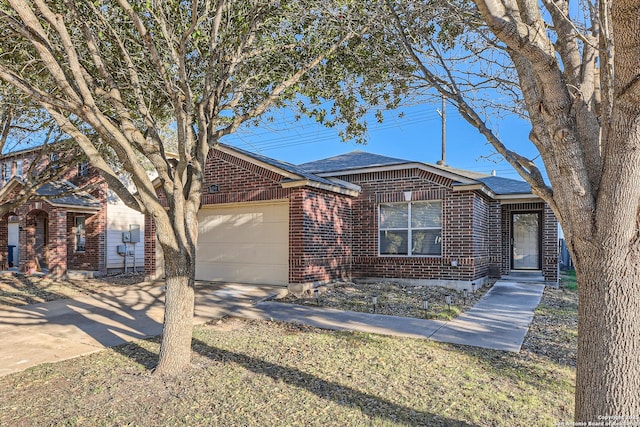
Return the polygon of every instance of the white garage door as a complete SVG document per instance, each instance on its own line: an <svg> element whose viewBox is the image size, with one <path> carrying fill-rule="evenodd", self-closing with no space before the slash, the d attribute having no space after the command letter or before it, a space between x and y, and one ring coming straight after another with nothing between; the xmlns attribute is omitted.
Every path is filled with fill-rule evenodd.
<svg viewBox="0 0 640 427"><path fill-rule="evenodd" d="M288 201L284 202L230 205L214 207L203 207L198 215L200 233L197 247L196 264L196 278L201 280L264 284L288 285L289 234Z"/></svg>

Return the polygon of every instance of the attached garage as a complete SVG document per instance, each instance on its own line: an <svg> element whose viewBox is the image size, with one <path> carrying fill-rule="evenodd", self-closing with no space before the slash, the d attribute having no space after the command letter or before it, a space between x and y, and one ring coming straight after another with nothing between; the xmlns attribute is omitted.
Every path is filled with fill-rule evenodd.
<svg viewBox="0 0 640 427"><path fill-rule="evenodd" d="M203 206L198 215L200 235L198 241L196 259L196 279L200 280L260 284L287 285L289 281L289 201L285 200L274 202L231 204L212 206Z"/></svg>

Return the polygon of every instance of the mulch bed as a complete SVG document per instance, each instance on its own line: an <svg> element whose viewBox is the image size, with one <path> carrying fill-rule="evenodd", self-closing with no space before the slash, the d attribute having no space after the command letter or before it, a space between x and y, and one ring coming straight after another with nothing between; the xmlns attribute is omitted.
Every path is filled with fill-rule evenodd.
<svg viewBox="0 0 640 427"><path fill-rule="evenodd" d="M349 282L320 287L317 302L313 293L308 291L301 296L291 294L277 301L305 305L316 305L344 310L408 317L436 319L449 319L472 307L489 290L492 283L479 289L474 294L469 288L466 299L463 292L436 286L416 286L390 282L369 284ZM377 303L374 310L372 299L373 295L377 295ZM428 312L423 309L423 300L428 301ZM447 294L451 296L451 304L447 306L446 299Z"/></svg>

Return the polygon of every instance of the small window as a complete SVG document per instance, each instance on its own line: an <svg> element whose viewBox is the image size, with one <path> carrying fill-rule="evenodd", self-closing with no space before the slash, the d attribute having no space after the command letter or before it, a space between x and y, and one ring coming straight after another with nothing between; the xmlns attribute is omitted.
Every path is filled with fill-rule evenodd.
<svg viewBox="0 0 640 427"><path fill-rule="evenodd" d="M80 176L87 176L89 172L89 162L85 161L85 162L78 163L77 168L77 175Z"/></svg>
<svg viewBox="0 0 640 427"><path fill-rule="evenodd" d="M76 216L75 219L75 246L76 252L84 252L85 250L86 241L85 216Z"/></svg>
<svg viewBox="0 0 640 427"><path fill-rule="evenodd" d="M7 162L3 164L3 173L2 171L3 177L3 182L5 183L9 181L11 179L12 175L12 164L11 162Z"/></svg>
<svg viewBox="0 0 640 427"><path fill-rule="evenodd" d="M20 177L24 176L23 175L23 161L22 159L18 159L15 163L16 168L15 172L15 176Z"/></svg>
<svg viewBox="0 0 640 427"><path fill-rule="evenodd" d="M50 167L55 169L59 167L59 162L58 164L59 158L59 154L57 153L50 153L49 155L49 159Z"/></svg>
<svg viewBox="0 0 640 427"><path fill-rule="evenodd" d="M442 252L442 201L437 201L385 204L380 204L379 233L379 255L418 256L440 256Z"/></svg>

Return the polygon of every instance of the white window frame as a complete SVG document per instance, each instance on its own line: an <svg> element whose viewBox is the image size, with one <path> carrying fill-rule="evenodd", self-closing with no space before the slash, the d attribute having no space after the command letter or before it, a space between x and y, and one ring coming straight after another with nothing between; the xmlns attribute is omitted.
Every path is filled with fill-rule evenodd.
<svg viewBox="0 0 640 427"><path fill-rule="evenodd" d="M378 204L378 225L377 229L378 249L378 256L383 257L401 257L406 258L410 257L433 258L442 258L443 248L442 236L443 222L443 200L423 200L408 202L382 203ZM420 227L412 228L412 206L421 203L440 203L440 227ZM440 254L412 254L413 231L423 231L425 230L440 230ZM382 228L382 219L381 221L382 207L385 205L404 205L408 206L407 224L407 228ZM382 244L381 233L384 231L407 231L407 254L390 254L382 253Z"/></svg>
<svg viewBox="0 0 640 427"><path fill-rule="evenodd" d="M75 227L74 228L74 244L75 252L81 252L81 253L86 251L86 216L76 216L74 222ZM80 228L79 222L81 222L81 226ZM83 221L78 221L81 219Z"/></svg>

